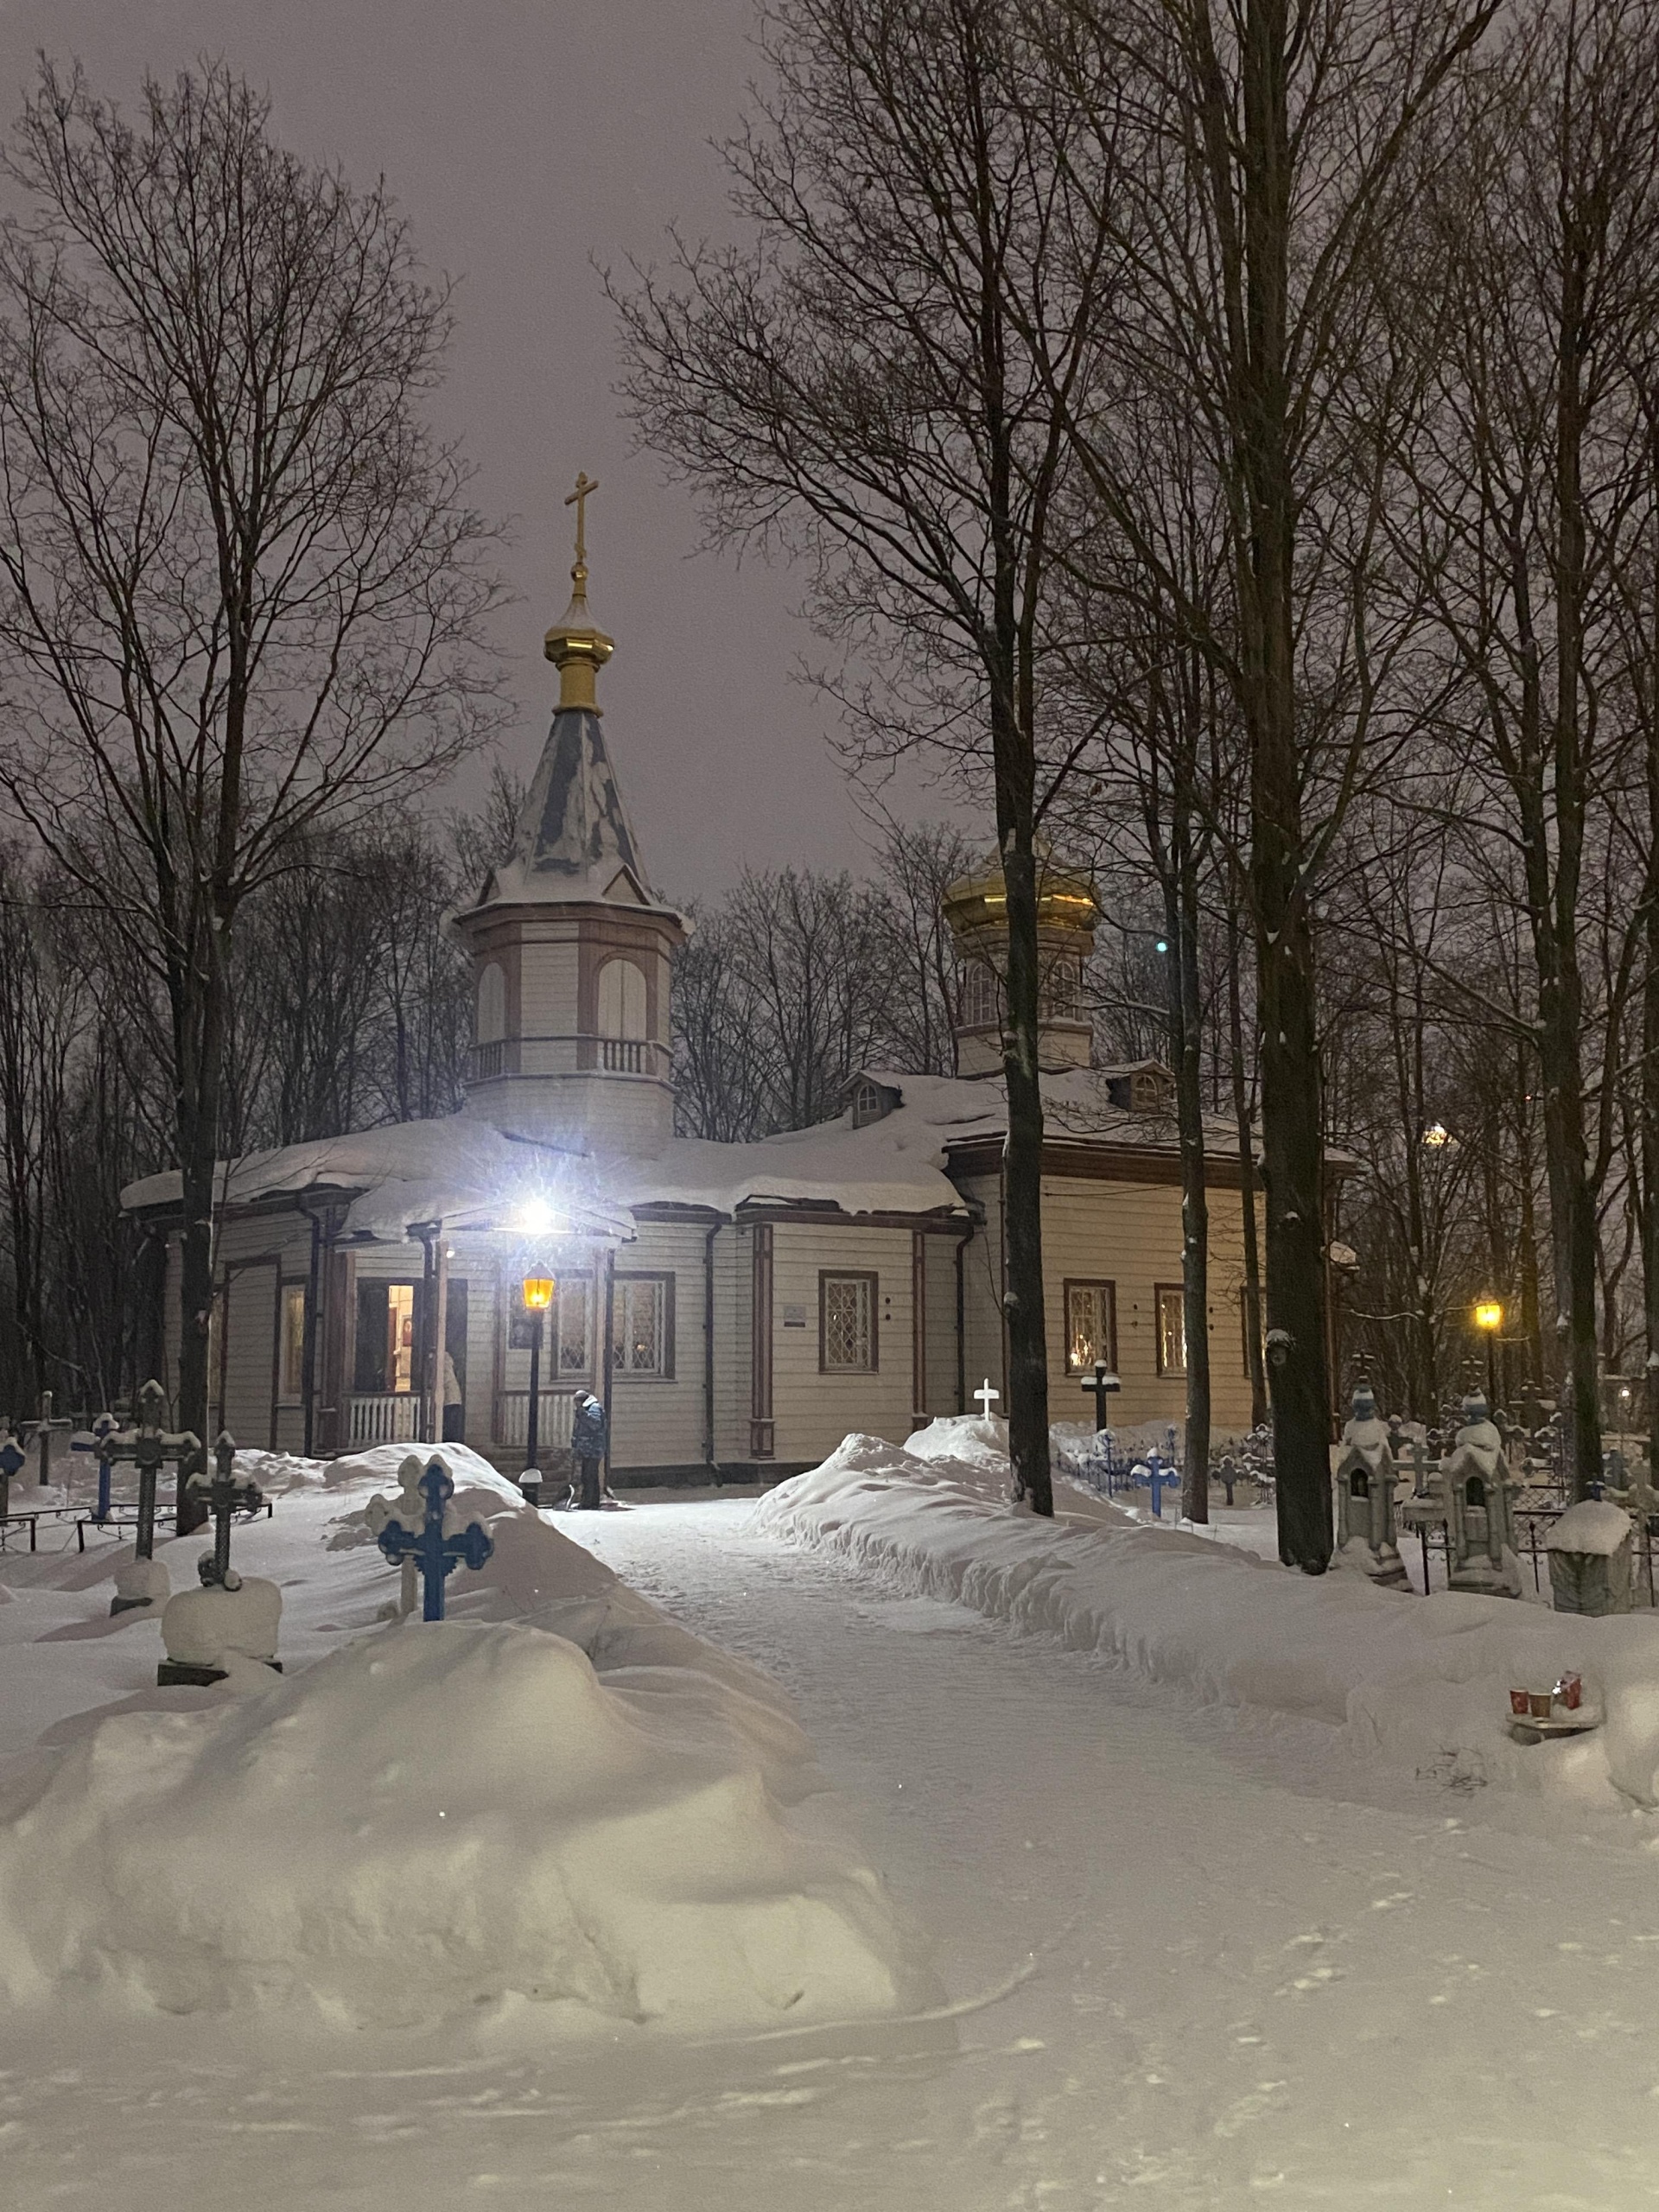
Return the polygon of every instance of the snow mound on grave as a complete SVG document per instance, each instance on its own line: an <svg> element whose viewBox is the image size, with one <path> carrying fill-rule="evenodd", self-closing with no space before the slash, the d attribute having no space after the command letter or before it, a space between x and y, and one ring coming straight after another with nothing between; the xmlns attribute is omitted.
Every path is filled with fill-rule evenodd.
<svg viewBox="0 0 1659 2212"><path fill-rule="evenodd" d="M285 1452L253 1449L238 1449L235 1455L234 1471L238 1478L254 1481L266 1497L279 1497L297 1490L319 1487L325 1482L327 1472L325 1462Z"/></svg>
<svg viewBox="0 0 1659 2212"><path fill-rule="evenodd" d="M820 1466L780 1484L758 1503L747 1525L753 1532L833 1547L909 1590L953 1600L1081 1649L1100 1653L1215 1702L1264 1710L1329 1726L1334 1745L1360 1758L1381 1758L1461 1789L1492 1783L1541 1793L1580 1807L1659 1807L1659 1616L1570 1616L1511 1599L1447 1592L1426 1599L1377 1589L1355 1575L1306 1576L1199 1536L1104 1512L1087 1523L1014 1513L990 1470L957 1459L927 1461L874 1436L853 1434ZM1584 1735L1537 1745L1516 1743L1508 1727L1511 1688L1548 1688L1569 1669L1583 1675L1586 1698L1603 1706L1605 1725Z"/></svg>
<svg viewBox="0 0 1659 2212"><path fill-rule="evenodd" d="M507 1484L505 1496L472 1487L458 1491L446 1510L446 1527L457 1528L477 1519L490 1535L493 1549L481 1570L458 1570L447 1584L446 1612L451 1619L523 1622L575 1643L601 1675L639 1697L675 1702L686 1726L696 1717L711 1740L727 1742L735 1728L764 1759L767 1788L784 1802L795 1802L822 1785L811 1746L782 1691L750 1664L702 1641L666 1617L583 1546L571 1541ZM328 1548L340 1550L374 1541L367 1505L340 1517Z"/></svg>
<svg viewBox="0 0 1659 2212"><path fill-rule="evenodd" d="M601 1682L585 1656L567 1641L522 1625L448 1623L395 1628L348 1647L265 1694L201 1711L118 1714L14 1789L0 1831L0 1986L18 2002L76 1987L128 2009L294 2013L342 2027L531 2018L536 2034L614 2036L625 2024L665 2032L728 2031L893 2013L919 1993L908 1946L872 1873L844 1853L806 1840L783 1822L737 1717L719 1744L705 1728L706 1681L685 1698L638 1696Z"/></svg>
<svg viewBox="0 0 1659 2212"><path fill-rule="evenodd" d="M462 1444L423 1445L406 1442L369 1446L327 1463L321 1476L323 1486L331 1490L367 1487L395 1495L399 1488L399 1470L410 1455L418 1456L423 1464L435 1455L442 1458L458 1493L475 1490L487 1491L507 1503L522 1503L522 1491L478 1453Z"/></svg>
<svg viewBox="0 0 1659 2212"><path fill-rule="evenodd" d="M1546 1549L1591 1555L1611 1556L1631 1535L1633 1524L1629 1514L1608 1502L1585 1499L1569 1507L1550 1528L1546 1537Z"/></svg>
<svg viewBox="0 0 1659 2212"><path fill-rule="evenodd" d="M1009 1475L1007 1421L972 1415L939 1416L906 1440L905 1451L909 1457L928 1462L948 1460L982 1468L1000 1477L1006 1486Z"/></svg>

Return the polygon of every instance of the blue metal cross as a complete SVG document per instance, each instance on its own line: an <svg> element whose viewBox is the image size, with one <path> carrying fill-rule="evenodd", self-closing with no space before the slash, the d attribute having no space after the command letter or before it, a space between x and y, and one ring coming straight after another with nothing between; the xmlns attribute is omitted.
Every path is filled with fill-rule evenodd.
<svg viewBox="0 0 1659 2212"><path fill-rule="evenodd" d="M423 1620L435 1621L444 1618L444 1580L459 1563L477 1573L493 1552L493 1541L480 1522L472 1522L461 1531L445 1536L443 1524L446 1507L455 1488L442 1459L435 1456L420 1478L418 1487L427 1502L423 1529L414 1532L395 1517L388 1520L377 1538L378 1546L391 1565L412 1557L423 1580Z"/></svg>

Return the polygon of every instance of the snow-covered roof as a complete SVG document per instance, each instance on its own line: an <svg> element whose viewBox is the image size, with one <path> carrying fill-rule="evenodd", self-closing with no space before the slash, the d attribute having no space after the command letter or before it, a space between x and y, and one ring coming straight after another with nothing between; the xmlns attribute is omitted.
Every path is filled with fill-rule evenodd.
<svg viewBox="0 0 1659 2212"><path fill-rule="evenodd" d="M1046 1073L1039 1077L1047 1140L1179 1154L1179 1138L1173 1113L1137 1113L1113 1102L1109 1085L1157 1064L1144 1063ZM926 1076L871 1068L860 1077L899 1093L900 1103L876 1128L888 1128L900 1120L932 1132L932 1141L944 1151L976 1141L1004 1139L1007 1128L1007 1089L1000 1075L968 1077ZM1236 1128L1230 1118L1207 1116L1205 1124L1206 1151L1218 1157L1236 1158Z"/></svg>
<svg viewBox="0 0 1659 2212"><path fill-rule="evenodd" d="M561 708L555 715L517 828L512 855L492 869L480 893L479 906L599 902L635 907L657 907L663 904L653 893L606 747L599 715L586 708Z"/></svg>
<svg viewBox="0 0 1659 2212"><path fill-rule="evenodd" d="M654 1155L595 1155L505 1131L467 1112L249 1155L226 1171L223 1198L232 1207L334 1193L350 1200L343 1232L348 1237L400 1241L411 1223L441 1218L454 1230L507 1226L530 1198L550 1201L576 1236L632 1236L634 1211L646 1206L693 1205L730 1216L743 1205L817 1205L852 1214L965 1215L965 1203L945 1171L956 1148L1005 1138L1007 1110L1001 1078L950 1078L870 1069L866 1078L896 1094L899 1103L882 1118L855 1128L850 1110L834 1121L742 1144L675 1138ZM1107 1084L1125 1070L1103 1069L1044 1076L1042 1085L1049 1139L1134 1153L1178 1153L1173 1117L1134 1113L1112 1103ZM130 1212L180 1205L180 1176L171 1171L129 1185L122 1201ZM1232 1157L1236 1136L1228 1120L1206 1122L1206 1141L1217 1156Z"/></svg>
<svg viewBox="0 0 1659 2212"><path fill-rule="evenodd" d="M849 1117L741 1145L691 1139L675 1139L654 1158L617 1163L615 1188L625 1190L631 1206L670 1203L706 1205L729 1214L744 1204L836 1205L847 1212L965 1213L963 1199L945 1174L938 1135L925 1124L897 1115L861 1129L853 1129Z"/></svg>
<svg viewBox="0 0 1659 2212"><path fill-rule="evenodd" d="M584 1155L546 1142L504 1133L479 1117L462 1113L251 1154L220 1170L222 1202L234 1208L306 1196L350 1199L342 1235L378 1240L401 1240L412 1223L442 1219L454 1228L491 1225L535 1201L552 1204L577 1236L630 1237L633 1222ZM122 1193L123 1207L130 1212L178 1207L181 1202L181 1174L171 1169L130 1184Z"/></svg>

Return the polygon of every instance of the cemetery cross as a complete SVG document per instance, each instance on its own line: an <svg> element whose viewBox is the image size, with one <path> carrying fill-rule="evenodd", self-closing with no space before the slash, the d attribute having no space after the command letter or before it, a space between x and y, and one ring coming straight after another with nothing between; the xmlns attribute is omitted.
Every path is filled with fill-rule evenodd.
<svg viewBox="0 0 1659 2212"><path fill-rule="evenodd" d="M1094 1362L1092 1375L1083 1377L1080 1386L1084 1392L1094 1394L1096 1433L1103 1433L1109 1427L1106 1407L1106 1395L1121 1390L1120 1378L1109 1370L1103 1361Z"/></svg>
<svg viewBox="0 0 1659 2212"><path fill-rule="evenodd" d="M413 1531L396 1518L388 1519L377 1538L378 1548L392 1565L411 1557L423 1581L423 1619L430 1622L444 1618L444 1580L456 1566L464 1562L474 1573L479 1571L493 1552L493 1541L480 1522L472 1522L464 1529L446 1536L443 1526L446 1506L455 1487L442 1459L435 1456L428 1465L417 1484L427 1502L423 1529Z"/></svg>
<svg viewBox="0 0 1659 2212"><path fill-rule="evenodd" d="M1000 1400L1001 1393L990 1385L987 1376L979 1389L971 1394L974 1399L981 1407L981 1418L989 1420L991 1402Z"/></svg>
<svg viewBox="0 0 1659 2212"><path fill-rule="evenodd" d="M216 1471L210 1482L197 1470L188 1478L189 1488L205 1496L214 1522L214 1546L210 1563L205 1555L198 1571L204 1586L225 1586L229 1571L231 1521L237 1511L257 1512L264 1501L257 1484L246 1478L238 1479L234 1473L235 1441L227 1432L221 1432L214 1445Z"/></svg>

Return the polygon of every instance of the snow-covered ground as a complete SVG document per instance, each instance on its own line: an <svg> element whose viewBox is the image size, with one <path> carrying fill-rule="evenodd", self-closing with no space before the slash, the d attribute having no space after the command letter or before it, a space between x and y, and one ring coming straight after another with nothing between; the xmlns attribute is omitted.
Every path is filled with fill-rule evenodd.
<svg viewBox="0 0 1659 2212"><path fill-rule="evenodd" d="M739 2212L785 2201L793 2212L1298 2206L1619 2208L1659 2202L1659 1817L1612 1796L1574 1796L1384 1756L1323 1711L1235 1694L1155 1661L1156 1638L1084 1648L992 1599L995 1571L961 1598L924 1594L917 1560L852 1553L804 1525L794 1499L675 1498L557 1523L696 1638L696 1648L601 1583L617 1624L738 1688L759 1671L789 1694L833 1789L791 1809L789 1831L837 1868L874 1866L899 1919L930 1938L931 1978L897 2015L680 2037L526 2038L455 2022L299 2034L270 2011L127 2013L61 1998L0 2016L0 2202L21 2210L83 2202L199 2212L223 2204L373 2212L473 2202ZM84 1736L86 1711L126 1697L205 1711L219 1693L154 1693L154 1621L107 1622L110 1554L0 1561L0 1746L25 1770L38 1736ZM272 1522L237 1532L237 1562L284 1585L283 1656L296 1674L367 1632L397 1580L337 1517L362 1499L312 1486L289 1491ZM1156 1603L1179 1614L1183 1579L1242 1577L1275 1599L1306 1585L1244 1560L1185 1538L1131 1531ZM487 1636L534 1611L534 1574L474 1591L474 1623ZM1084 1499L1062 1542L1114 1546L1113 1517ZM1329 1587L1335 1605L1434 1607L1349 1586ZM200 1545L167 1548L180 1587ZM779 1771L805 1770L770 1732Z"/></svg>

